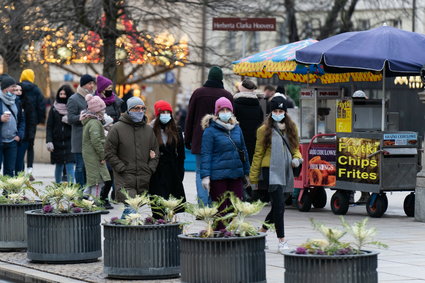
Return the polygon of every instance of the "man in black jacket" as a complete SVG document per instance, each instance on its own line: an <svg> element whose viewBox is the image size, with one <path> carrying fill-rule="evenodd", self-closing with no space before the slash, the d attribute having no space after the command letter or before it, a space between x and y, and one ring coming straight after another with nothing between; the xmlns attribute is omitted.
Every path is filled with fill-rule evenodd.
<svg viewBox="0 0 425 283"><path fill-rule="evenodd" d="M34 85L35 75L33 69L24 69L20 78L22 90L21 101L23 110L25 117L25 132L24 139L18 143L18 148L15 171L18 172L25 171L24 158L26 151L27 153L27 173L30 174L30 178L33 179L32 175L34 156L34 142L36 134L37 125L45 122L45 108L44 97L41 91L35 83Z"/></svg>

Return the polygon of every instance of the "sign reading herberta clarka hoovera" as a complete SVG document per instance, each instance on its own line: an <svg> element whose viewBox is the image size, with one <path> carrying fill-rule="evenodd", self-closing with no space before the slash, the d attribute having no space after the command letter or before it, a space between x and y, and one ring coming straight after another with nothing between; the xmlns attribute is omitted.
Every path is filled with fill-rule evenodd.
<svg viewBox="0 0 425 283"><path fill-rule="evenodd" d="M379 150L380 144L380 140L376 139L348 137L338 137L337 144L337 180L342 181L369 184L379 184L379 158L380 154L374 154Z"/></svg>
<svg viewBox="0 0 425 283"><path fill-rule="evenodd" d="M213 23L212 28L213 30L232 31L276 31L276 18L213 18Z"/></svg>

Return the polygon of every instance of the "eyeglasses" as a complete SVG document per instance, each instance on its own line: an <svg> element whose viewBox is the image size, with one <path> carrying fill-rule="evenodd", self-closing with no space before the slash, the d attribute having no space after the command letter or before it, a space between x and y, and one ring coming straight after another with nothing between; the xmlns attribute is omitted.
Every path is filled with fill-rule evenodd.
<svg viewBox="0 0 425 283"><path fill-rule="evenodd" d="M146 107L134 107L129 110L131 111L140 111L138 112L142 111L145 111L146 109Z"/></svg>

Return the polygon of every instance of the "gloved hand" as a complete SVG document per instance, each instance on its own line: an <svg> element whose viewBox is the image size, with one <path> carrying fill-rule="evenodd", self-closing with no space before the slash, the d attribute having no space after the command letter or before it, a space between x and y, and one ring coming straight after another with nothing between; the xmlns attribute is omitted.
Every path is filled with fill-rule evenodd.
<svg viewBox="0 0 425 283"><path fill-rule="evenodd" d="M68 124L68 116L66 115L64 115L61 120L62 122Z"/></svg>
<svg viewBox="0 0 425 283"><path fill-rule="evenodd" d="M202 178L202 187L209 192L210 190L210 178L209 176L207 177Z"/></svg>
<svg viewBox="0 0 425 283"><path fill-rule="evenodd" d="M246 187L250 186L251 185L250 180L248 175L246 175L245 178L246 183Z"/></svg>
<svg viewBox="0 0 425 283"><path fill-rule="evenodd" d="M291 163L292 163L292 167L294 168L298 167L302 164L303 160L304 159L294 158Z"/></svg>
<svg viewBox="0 0 425 283"><path fill-rule="evenodd" d="M54 146L52 142L48 142L46 145L46 147L49 152L53 152L54 150Z"/></svg>
<svg viewBox="0 0 425 283"><path fill-rule="evenodd" d="M113 122L113 118L107 114L105 112L104 116L104 120L105 124L103 125L104 127L105 128L112 124Z"/></svg>

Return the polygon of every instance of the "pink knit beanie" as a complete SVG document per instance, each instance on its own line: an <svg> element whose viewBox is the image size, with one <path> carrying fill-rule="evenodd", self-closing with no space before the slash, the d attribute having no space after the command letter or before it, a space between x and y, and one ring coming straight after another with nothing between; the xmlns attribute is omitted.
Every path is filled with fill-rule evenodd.
<svg viewBox="0 0 425 283"><path fill-rule="evenodd" d="M85 96L86 102L87 100L88 110L89 112L96 113L101 111L105 109L106 107L106 106L103 100L98 96L94 96L90 94L89 94Z"/></svg>
<svg viewBox="0 0 425 283"><path fill-rule="evenodd" d="M229 109L233 112L233 108L232 104L229 99L228 99L224 97L220 97L215 103L215 115L217 115L220 110L224 108L228 108Z"/></svg>

